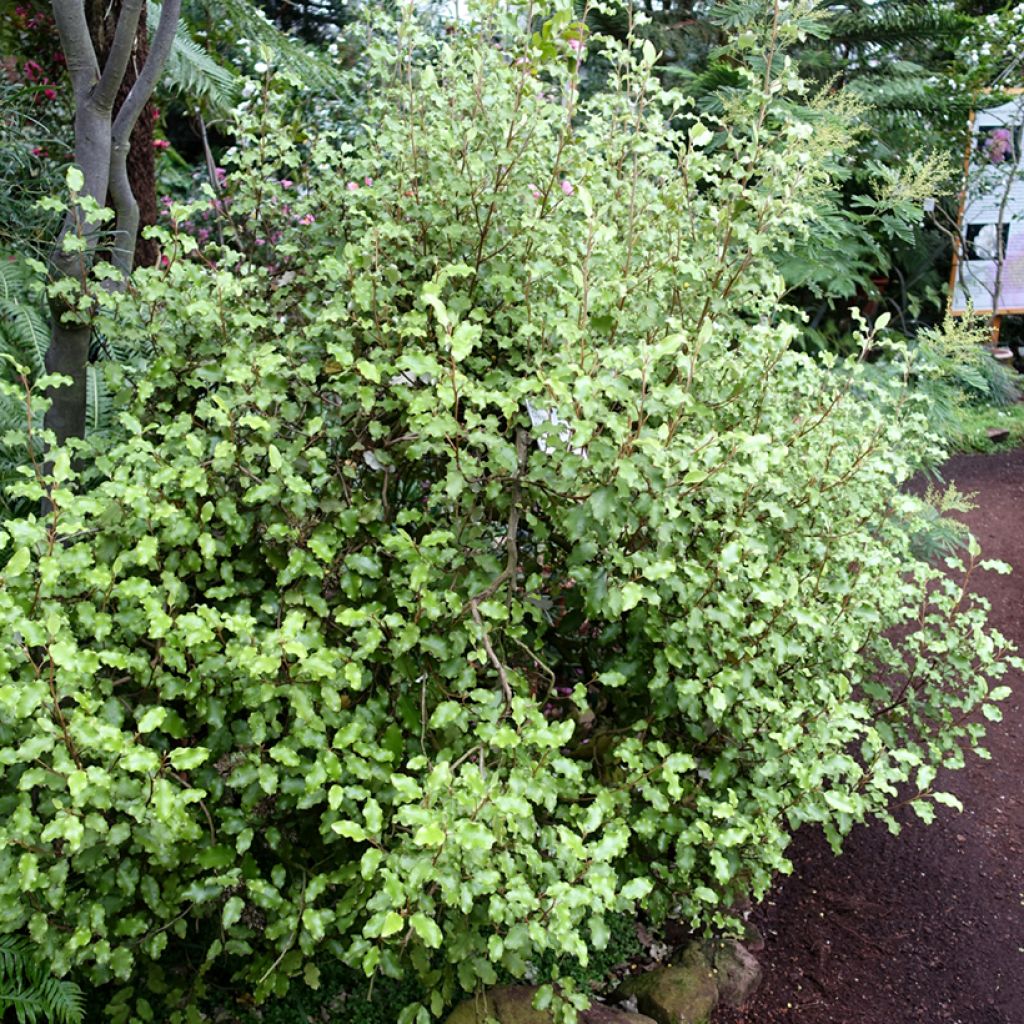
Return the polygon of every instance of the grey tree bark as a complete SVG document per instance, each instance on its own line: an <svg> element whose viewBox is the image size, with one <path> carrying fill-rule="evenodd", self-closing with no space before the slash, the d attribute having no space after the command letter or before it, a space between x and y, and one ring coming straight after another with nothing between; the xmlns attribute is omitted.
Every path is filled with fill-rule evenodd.
<svg viewBox="0 0 1024 1024"><path fill-rule="evenodd" d="M160 76L170 51L182 0L164 0L160 20L148 55L134 85L114 118L113 107L132 54L144 0L123 0L107 60L101 70L90 35L84 0L52 0L55 19L72 84L75 112L75 162L85 178L81 194L102 206L110 193L115 215L112 263L122 274L120 284L123 288L131 269L138 231L138 208L128 180L126 163L131 132ZM46 361L47 372L67 375L73 384L48 390L51 403L44 422L60 442L85 435L87 362L93 318L63 295L50 299L52 330ZM52 280L72 279L85 284L95 259L100 225L89 220L80 203L70 207L49 260ZM64 242L70 236L79 236L84 243L67 252Z"/></svg>

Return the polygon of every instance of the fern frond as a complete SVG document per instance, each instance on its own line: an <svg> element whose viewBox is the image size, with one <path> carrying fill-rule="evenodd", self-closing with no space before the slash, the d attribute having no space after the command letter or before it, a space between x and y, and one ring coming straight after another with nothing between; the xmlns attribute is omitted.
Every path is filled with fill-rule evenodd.
<svg viewBox="0 0 1024 1024"><path fill-rule="evenodd" d="M6 351L18 358L28 362L35 372L40 374L44 372L45 356L49 343L49 328L38 307L21 302L0 299L0 336L5 344L0 345L0 351Z"/></svg>
<svg viewBox="0 0 1024 1024"><path fill-rule="evenodd" d="M342 73L321 51L305 45L274 25L256 5L248 0L207 0L204 4L212 14L216 10L219 23L230 27L231 35L236 39L246 39L269 50L273 55L274 64L280 69L289 72L312 89L331 92L340 89L344 84Z"/></svg>
<svg viewBox="0 0 1024 1024"><path fill-rule="evenodd" d="M179 21L171 50L164 71L164 84L190 100L201 102L217 112L225 112L234 104L238 91L238 78L234 71L215 60L191 35L188 27L183 21ZM153 0L149 0L147 21L148 25L155 28L159 21L161 5Z"/></svg>
<svg viewBox="0 0 1024 1024"><path fill-rule="evenodd" d="M0 935L0 986L6 984L8 978L24 971L27 964L31 962L31 946L28 940L18 935L6 934L8 935Z"/></svg>
<svg viewBox="0 0 1024 1024"><path fill-rule="evenodd" d="M893 44L899 46L909 42L945 43L954 46L971 22L967 16L939 4L888 0L883 4L872 4L857 10L846 10L831 17L828 22L831 36L851 45L876 44Z"/></svg>
<svg viewBox="0 0 1024 1024"><path fill-rule="evenodd" d="M106 428L110 423L112 416L112 400L103 371L102 365L90 364L87 367L87 379L86 433L90 434Z"/></svg>
<svg viewBox="0 0 1024 1024"><path fill-rule="evenodd" d="M72 982L51 976L43 965L34 955L31 944L19 935L0 935L0 1014L12 1011L18 1024L36 1024L41 1021L51 1024L81 1024L84 1020L84 997L79 987Z"/></svg>

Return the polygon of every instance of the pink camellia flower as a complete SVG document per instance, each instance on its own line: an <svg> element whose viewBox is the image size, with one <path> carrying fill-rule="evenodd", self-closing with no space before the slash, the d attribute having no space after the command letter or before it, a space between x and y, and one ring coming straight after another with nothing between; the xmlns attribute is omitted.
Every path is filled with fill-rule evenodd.
<svg viewBox="0 0 1024 1024"><path fill-rule="evenodd" d="M569 45L572 50L577 53L581 52L582 46L582 41L578 39L574 38L569 40Z"/></svg>
<svg viewBox="0 0 1024 1024"><path fill-rule="evenodd" d="M285 178L286 179L281 179L279 183L283 189L291 189L294 184L292 180Z"/></svg>
<svg viewBox="0 0 1024 1024"><path fill-rule="evenodd" d="M42 75L42 67L36 61L28 60L23 66L24 75L26 79L31 82L37 81Z"/></svg>
<svg viewBox="0 0 1024 1024"><path fill-rule="evenodd" d="M369 187L373 185L374 181L375 180L371 177L368 176L364 178L365 185Z"/></svg>
<svg viewBox="0 0 1024 1024"><path fill-rule="evenodd" d="M567 180L563 179L560 184L561 191L567 196L570 196L574 194L574 186Z"/></svg>
<svg viewBox="0 0 1024 1024"><path fill-rule="evenodd" d="M311 225L315 222L315 218L313 214L308 213L299 219L299 223L306 226Z"/></svg>
<svg viewBox="0 0 1024 1024"><path fill-rule="evenodd" d="M353 192L359 189L359 184L354 181L349 181L346 186L348 190Z"/></svg>
<svg viewBox="0 0 1024 1024"><path fill-rule="evenodd" d="M57 96L57 91L51 88L48 88L44 90L43 94L46 99L50 101L56 100Z"/></svg>
<svg viewBox="0 0 1024 1024"><path fill-rule="evenodd" d="M534 199L540 199L542 194L534 183L528 183L528 188L529 188Z"/></svg>
<svg viewBox="0 0 1024 1024"><path fill-rule="evenodd" d="M162 139L153 139L153 145L154 149L160 150L164 150L169 149L170 145L169 141Z"/></svg>

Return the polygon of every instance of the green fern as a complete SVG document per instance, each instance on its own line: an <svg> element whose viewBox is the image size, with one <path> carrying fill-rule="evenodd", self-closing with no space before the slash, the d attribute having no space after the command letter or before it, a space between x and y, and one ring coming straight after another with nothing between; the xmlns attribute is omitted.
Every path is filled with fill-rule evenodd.
<svg viewBox="0 0 1024 1024"><path fill-rule="evenodd" d="M36 1024L41 1021L50 1024L81 1024L84 1020L84 998L78 986L69 981L53 977L34 955L30 943L20 936L0 935L0 1014L12 1012L18 1024Z"/></svg>
<svg viewBox="0 0 1024 1024"><path fill-rule="evenodd" d="M32 274L25 263L0 251L0 351L31 367L36 374L44 372L45 355L49 342L49 328L35 294L36 289Z"/></svg>
<svg viewBox="0 0 1024 1024"><path fill-rule="evenodd" d="M957 40L966 31L971 19L959 12L937 4L888 0L883 4L864 4L858 9L849 9L847 2L841 5L845 10L838 10L830 20L831 34L849 44L869 43L896 46L914 42L931 44L938 40ZM841 6L833 3L833 9Z"/></svg>
<svg viewBox="0 0 1024 1024"><path fill-rule="evenodd" d="M194 39L188 26L179 20L172 48L165 66L163 82L165 86L194 102L206 106L213 112L223 113L230 109L236 100L239 86L238 77L233 70L220 63ZM161 5L153 0L148 1L147 24L154 30L160 19Z"/></svg>
<svg viewBox="0 0 1024 1024"><path fill-rule="evenodd" d="M201 10L204 20L212 27L211 36L216 35L228 49L234 51L240 39L255 44L255 50L264 49L270 54L276 67L293 75L310 88L319 91L336 92L345 86L343 74L321 50L307 45L274 25L257 5L247 0L196 0L194 6Z"/></svg>

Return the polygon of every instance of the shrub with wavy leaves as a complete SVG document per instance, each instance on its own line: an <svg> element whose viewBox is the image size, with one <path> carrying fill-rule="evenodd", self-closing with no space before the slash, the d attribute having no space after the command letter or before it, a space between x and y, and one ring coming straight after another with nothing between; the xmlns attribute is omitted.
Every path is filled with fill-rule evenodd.
<svg viewBox="0 0 1024 1024"><path fill-rule="evenodd" d="M981 739L973 709L998 719L996 680L1012 656L968 590L969 574L916 559L909 541L922 506L900 486L934 450L926 420L899 380L871 381L853 361L842 375L789 349L797 329L780 318L773 256L810 230L803 201L824 174L812 131L784 100L801 85L778 48L799 32L800 5L788 4L777 21L746 26L735 53L750 88L714 121L656 82L653 47L608 46L610 90L578 104L578 69L596 43L565 8L525 35L512 11L490 6L438 44L409 22L371 45L376 78L366 133L357 145L323 136L292 144L270 101L246 125L227 180L223 245L165 234L166 269L139 272L128 296L109 296L106 332L156 352L114 439L86 444L88 471L56 452L52 480L27 474L23 494L51 506L0 527L0 764L0 932L26 931L54 966L119 986L109 1013L123 1019L196 1019L187 1007L207 971L229 969L260 998L283 991L324 950L373 975L417 975L429 997L402 1010L399 1021L422 1024L478 985L529 973L546 950L582 956L608 939L607 916L641 907L703 927L728 925L736 898L764 893L796 826L820 825L836 846L854 823L888 810L902 784L923 817L933 814L936 771ZM564 982L565 1012L586 1000Z"/></svg>

